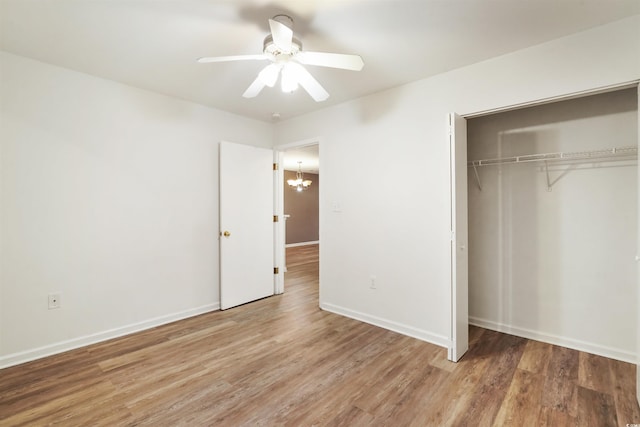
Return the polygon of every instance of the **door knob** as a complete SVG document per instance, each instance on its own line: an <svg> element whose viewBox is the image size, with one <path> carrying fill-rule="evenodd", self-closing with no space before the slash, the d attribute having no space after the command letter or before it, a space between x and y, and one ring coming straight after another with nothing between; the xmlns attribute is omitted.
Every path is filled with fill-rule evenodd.
<svg viewBox="0 0 640 427"><path fill-rule="evenodd" d="M228 237L232 234L228 231L224 231L223 235L226 237Z"/></svg>

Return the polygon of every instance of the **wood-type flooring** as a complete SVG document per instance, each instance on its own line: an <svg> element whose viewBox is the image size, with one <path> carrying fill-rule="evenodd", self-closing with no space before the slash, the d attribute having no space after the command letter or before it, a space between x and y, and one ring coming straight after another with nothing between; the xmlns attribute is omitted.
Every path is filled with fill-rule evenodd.
<svg viewBox="0 0 640 427"><path fill-rule="evenodd" d="M6 369L0 371L0 425L5 426L254 426L450 426L624 426L628 423L640 423L640 413L635 396L635 365L474 327L470 328L470 350L458 364L448 362L443 348L318 309L318 246L288 249L288 268L284 295L271 297L228 310L209 313L120 338Z"/></svg>

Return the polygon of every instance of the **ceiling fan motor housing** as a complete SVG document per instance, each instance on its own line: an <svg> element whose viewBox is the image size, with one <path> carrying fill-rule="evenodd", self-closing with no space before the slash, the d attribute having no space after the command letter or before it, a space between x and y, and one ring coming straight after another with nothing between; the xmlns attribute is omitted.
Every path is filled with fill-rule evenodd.
<svg viewBox="0 0 640 427"><path fill-rule="evenodd" d="M265 37L263 44L263 49L264 53L268 55L272 55L276 57L280 55L288 55L293 56L302 50L302 43L297 39L293 37L291 46L291 52L284 52L275 45L273 41L273 37L270 33L269 35Z"/></svg>

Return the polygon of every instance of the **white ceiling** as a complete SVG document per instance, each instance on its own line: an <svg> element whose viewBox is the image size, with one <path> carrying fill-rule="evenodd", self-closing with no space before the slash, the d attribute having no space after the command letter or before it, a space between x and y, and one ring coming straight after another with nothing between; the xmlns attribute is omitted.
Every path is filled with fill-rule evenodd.
<svg viewBox="0 0 640 427"><path fill-rule="evenodd" d="M288 150L284 152L284 162L283 166L285 170L293 171L297 171L299 166L297 162L300 162L300 167L303 172L319 174L319 146L316 144L312 145Z"/></svg>
<svg viewBox="0 0 640 427"><path fill-rule="evenodd" d="M640 0L324 0L320 1L290 0L275 1L251 0L0 0L0 49L34 59L265 121L271 121L275 111L284 119L537 44L640 13ZM263 39L269 32L267 19L283 12L295 20L294 35L302 41L305 50L360 54L366 64L361 72L312 67L307 68L332 95L326 102L316 103L301 89L290 95L282 93L278 87L267 88L255 99L245 99L241 95L265 64L259 61L204 64L195 63L198 57L261 53Z"/></svg>

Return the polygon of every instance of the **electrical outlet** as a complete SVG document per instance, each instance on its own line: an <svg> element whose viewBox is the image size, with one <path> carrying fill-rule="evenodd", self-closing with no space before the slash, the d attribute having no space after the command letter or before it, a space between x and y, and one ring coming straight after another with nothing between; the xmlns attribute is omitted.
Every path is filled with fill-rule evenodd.
<svg viewBox="0 0 640 427"><path fill-rule="evenodd" d="M57 309L61 307L61 294L57 293L53 293L48 295L48 309Z"/></svg>
<svg viewBox="0 0 640 427"><path fill-rule="evenodd" d="M377 289L376 279L377 279L375 275L371 275L370 278L370 289Z"/></svg>

